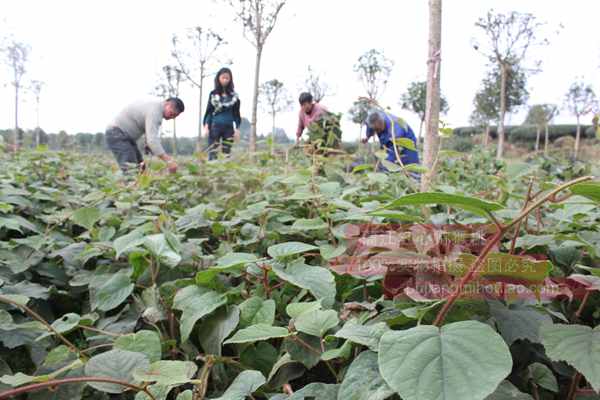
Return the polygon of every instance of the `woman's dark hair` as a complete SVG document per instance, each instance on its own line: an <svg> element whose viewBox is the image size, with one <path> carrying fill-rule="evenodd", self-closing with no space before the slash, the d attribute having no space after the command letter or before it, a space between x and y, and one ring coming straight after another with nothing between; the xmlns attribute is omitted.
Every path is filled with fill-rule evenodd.
<svg viewBox="0 0 600 400"><path fill-rule="evenodd" d="M232 94L234 91L234 87L233 76L231 70L228 68L224 67L219 70L216 75L214 81L215 89L214 89L217 93L222 94L225 92L228 94ZM229 74L230 78L230 80L226 88L223 88L219 81L219 77L225 73Z"/></svg>
<svg viewBox="0 0 600 400"><path fill-rule="evenodd" d="M313 99L313 97L310 93L306 92L302 92L299 97L299 101L300 105L301 105L308 102L312 103Z"/></svg>

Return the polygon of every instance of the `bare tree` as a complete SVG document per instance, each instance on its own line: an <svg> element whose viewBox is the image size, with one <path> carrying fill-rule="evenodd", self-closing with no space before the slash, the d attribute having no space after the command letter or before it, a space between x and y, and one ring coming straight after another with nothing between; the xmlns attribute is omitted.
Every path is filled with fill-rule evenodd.
<svg viewBox="0 0 600 400"><path fill-rule="evenodd" d="M329 92L329 85L321 79L321 76L316 72L315 72L311 66L308 66L308 72L307 77L305 81L304 86L308 92L312 95L315 102L319 103Z"/></svg>
<svg viewBox="0 0 600 400"><path fill-rule="evenodd" d="M439 120L441 96L440 87L441 45L442 5L442 0L429 0L429 27L428 54L427 67L428 65L425 117L425 132L423 157L424 165L427 171L422 177L420 190L424 192L429 190L431 182L435 173L435 162L438 153L439 133Z"/></svg>
<svg viewBox="0 0 600 400"><path fill-rule="evenodd" d="M367 93L369 99L376 100L383 92L386 86L394 64L394 62L386 57L383 52L375 49L370 49L359 57L358 61L354 67L354 71L357 72Z"/></svg>
<svg viewBox="0 0 600 400"><path fill-rule="evenodd" d="M179 97L180 85L183 79L183 71L177 66L166 65L162 69L162 74L157 85L154 90L157 95L163 98L174 97ZM176 118L173 118L173 135L172 140L173 154L176 155L177 153Z"/></svg>
<svg viewBox="0 0 600 400"><path fill-rule="evenodd" d="M573 157L577 158L579 150L580 144L581 129L580 118L585 115L590 114L597 106L597 98L590 84L586 84L580 80L572 84L565 96L565 105L572 114L576 116L577 122L577 126L576 137L574 146Z"/></svg>
<svg viewBox="0 0 600 400"><path fill-rule="evenodd" d="M237 18L243 25L245 36L256 49L255 65L254 86L252 108L251 132L249 149L252 154L256 151L257 126L257 112L259 91L260 73L260 66L265 43L274 28L280 12L287 0L225 0L235 11Z"/></svg>
<svg viewBox="0 0 600 400"><path fill-rule="evenodd" d="M187 29L184 35L173 35L172 41L173 47L172 54L186 80L199 91L199 107L198 138L198 146L200 146L202 134L202 119L204 79L212 73L216 63L219 62L218 55L220 49L227 44L223 37L209 28L205 28L198 26L196 27Z"/></svg>
<svg viewBox="0 0 600 400"><path fill-rule="evenodd" d="M548 44L548 40L538 38L537 32L545 23L538 22L533 14L514 12L506 14L496 13L491 9L485 17L481 18L476 22L475 26L481 29L487 37L485 42L479 43L474 43L475 50L479 51L492 63L497 65L500 70L501 79L499 119L498 128L498 139L497 158L501 159L503 155L505 136L504 122L506 113L507 77L511 70L517 68L524 70L522 65L530 48L535 46ZM536 69L539 69L539 63L536 63Z"/></svg>
<svg viewBox="0 0 600 400"><path fill-rule="evenodd" d="M30 46L13 38L8 38L2 50L4 54L4 61L11 73L11 83L15 90L14 94L15 110L15 122L14 141L15 149L18 149L22 145L23 139L23 132L19 127L19 102L21 91L25 87L24 78L29 60Z"/></svg>
<svg viewBox="0 0 600 400"><path fill-rule="evenodd" d="M42 88L46 84L42 81L36 80L32 80L30 86L32 91L35 98L36 106L36 128L40 128L40 100ZM40 145L39 129L35 129L35 137L34 139L36 147Z"/></svg>
<svg viewBox="0 0 600 400"><path fill-rule="evenodd" d="M271 147L271 154L274 154L275 132L275 125L277 113L288 110L292 106L292 101L289 94L285 88L282 82L276 79L272 79L262 84L260 87L261 100L267 110L271 114L272 120Z"/></svg>

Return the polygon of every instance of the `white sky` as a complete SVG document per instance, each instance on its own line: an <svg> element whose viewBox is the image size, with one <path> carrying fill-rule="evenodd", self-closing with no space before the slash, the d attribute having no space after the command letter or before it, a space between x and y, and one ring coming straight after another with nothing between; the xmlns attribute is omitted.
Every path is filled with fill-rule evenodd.
<svg viewBox="0 0 600 400"><path fill-rule="evenodd" d="M212 0L175 1L133 0L74 1L58 0L48 1L20 0L3 3L0 13L0 33L11 32L33 47L28 77L47 82L42 94L41 125L48 133L64 129L69 133L101 131L119 109L130 101L147 95L155 85L161 67L170 62L170 40L173 33L198 25L212 28L223 33L230 44L225 51L225 57L233 60L232 66L236 88L242 99L242 115L250 119L255 50L242 34L242 29L227 6ZM357 97L365 93L353 69L356 59L369 48L378 48L396 62L390 80L381 102L407 120L416 131L419 125L417 117L398 107L399 98L411 80L425 80L428 31L428 1L422 0L288 0L275 29L267 41L261 69L261 82L275 78L283 81L296 100L308 65L321 72L335 93L321 102L333 111L346 112ZM541 59L543 71L530 79L530 104L541 102L562 103L563 95L576 77L582 76L600 92L600 37L597 33L597 18L600 13L600 2L596 0L444 0L443 19L441 85L450 105L450 111L444 119L452 126L466 125L472 110L472 99L486 71L486 59L472 48L471 39L479 34L473 23L488 10L531 12L554 29L561 23L565 26L557 37L547 30L552 45L529 52L531 60ZM186 111L177 120L178 136L195 136L199 102L195 90L185 88L181 96L186 104ZM3 69L0 78L0 127L13 127L13 88L5 85L9 77ZM35 107L33 97L28 94L21 106L20 126L27 128L35 127ZM293 110L278 116L277 123L292 137L296 128L297 104L295 100ZM343 117L344 140L357 138L358 127ZM270 131L271 119L261 111L259 118L259 134ZM562 111L557 122L573 122L567 111ZM509 117L509 122L522 123L522 114ZM212 77L206 80L207 87L212 85Z"/></svg>

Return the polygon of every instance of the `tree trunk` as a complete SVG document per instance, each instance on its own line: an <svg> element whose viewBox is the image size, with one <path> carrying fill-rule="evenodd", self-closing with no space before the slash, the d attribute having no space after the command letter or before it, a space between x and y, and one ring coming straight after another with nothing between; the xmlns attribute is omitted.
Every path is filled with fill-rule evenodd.
<svg viewBox="0 0 600 400"><path fill-rule="evenodd" d="M418 143L420 143L422 138L422 129L424 120L422 118L420 121L419 132L418 139Z"/></svg>
<svg viewBox="0 0 600 400"><path fill-rule="evenodd" d="M541 133L541 129L539 125L536 125L536 137L535 150L536 154L539 150L540 139Z"/></svg>
<svg viewBox="0 0 600 400"><path fill-rule="evenodd" d="M545 126L544 151L544 155L546 156L548 155L549 139L549 128L547 124Z"/></svg>
<svg viewBox="0 0 600 400"><path fill-rule="evenodd" d="M498 140L497 155L497 159L502 159L503 155L505 135L504 123L506 111L506 96L507 74L507 66L503 63L500 64L501 74L500 103L500 116L498 126Z"/></svg>
<svg viewBox="0 0 600 400"><path fill-rule="evenodd" d="M487 148L489 143L490 130L490 126L488 125L485 126L484 141L484 148L488 149Z"/></svg>
<svg viewBox="0 0 600 400"><path fill-rule="evenodd" d="M272 124L271 143L271 155L274 155L275 153L275 128L276 114L274 111L272 114Z"/></svg>
<svg viewBox="0 0 600 400"><path fill-rule="evenodd" d="M199 85L199 113L198 132L197 147L197 151L200 152L202 145L202 141L203 119L203 86L204 68L204 64L201 64L200 70Z"/></svg>
<svg viewBox="0 0 600 400"><path fill-rule="evenodd" d="M577 126L575 142L574 147L573 158L577 160L580 144L580 138L581 130L580 119L578 115L577 118Z"/></svg>
<svg viewBox="0 0 600 400"><path fill-rule="evenodd" d="M251 131L249 149L250 153L256 153L257 127L257 111L259 91L260 67L261 60L262 56L262 45L257 46L255 67L254 86L253 99L252 108L252 112Z"/></svg>
<svg viewBox="0 0 600 400"><path fill-rule="evenodd" d="M19 129L18 117L19 95L19 84L15 82L15 125L14 140L15 152L19 147L20 149L21 142L20 137L21 137Z"/></svg>
<svg viewBox="0 0 600 400"><path fill-rule="evenodd" d="M427 65L428 63L427 88L425 123L425 134L423 159L427 172L423 175L421 183L421 191L428 191L435 172L433 169L438 150L439 138L440 86L441 46L442 0L429 0L429 36L428 45L429 47Z"/></svg>

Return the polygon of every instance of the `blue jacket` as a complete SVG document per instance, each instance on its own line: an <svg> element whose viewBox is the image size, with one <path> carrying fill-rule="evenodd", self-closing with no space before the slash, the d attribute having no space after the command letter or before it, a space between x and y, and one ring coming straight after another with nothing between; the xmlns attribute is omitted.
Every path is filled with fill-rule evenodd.
<svg viewBox="0 0 600 400"><path fill-rule="evenodd" d="M386 148L388 153L387 160L391 162L397 162L396 154L394 150L392 139L392 132L394 132L396 138L409 138L414 144L415 148L417 148L417 140L411 128L407 123L404 129L399 122L397 117L386 113L381 113L384 114L385 128L378 136L381 148ZM397 144L396 145L401 161L403 165L412 164L420 164L419 156L417 151L404 148ZM371 128L367 127L366 137L369 138L375 134L375 131Z"/></svg>

